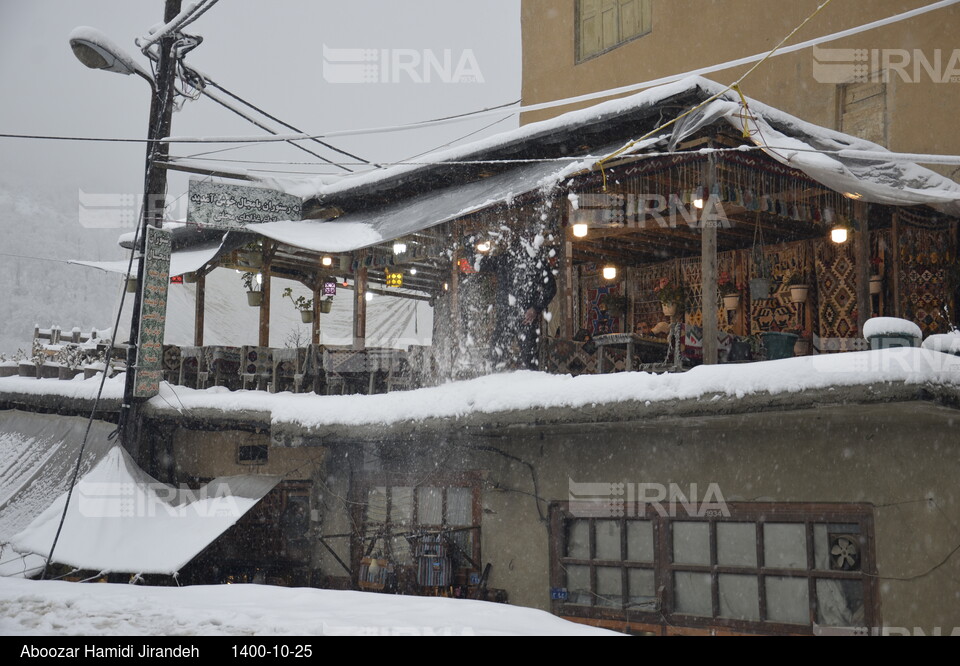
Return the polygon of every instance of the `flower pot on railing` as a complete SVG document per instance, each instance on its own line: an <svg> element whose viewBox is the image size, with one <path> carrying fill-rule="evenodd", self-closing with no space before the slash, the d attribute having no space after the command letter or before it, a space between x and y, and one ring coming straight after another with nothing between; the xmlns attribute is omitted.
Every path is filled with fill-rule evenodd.
<svg viewBox="0 0 960 666"><path fill-rule="evenodd" d="M749 279L751 300L764 300L770 298L770 282L769 278L763 277Z"/></svg>
<svg viewBox="0 0 960 666"><path fill-rule="evenodd" d="M805 303L808 297L809 289L809 285L789 285L791 300L794 303Z"/></svg>
<svg viewBox="0 0 960 666"><path fill-rule="evenodd" d="M740 297L739 294L732 294L723 296L723 301L725 309L729 311L736 310L739 306Z"/></svg>
<svg viewBox="0 0 960 666"><path fill-rule="evenodd" d="M882 292L883 280L882 276L878 275L871 275L869 283L869 291L871 295L879 294Z"/></svg>
<svg viewBox="0 0 960 666"><path fill-rule="evenodd" d="M262 303L262 292L258 291L248 291L247 294L248 305L251 307L260 307Z"/></svg>
<svg viewBox="0 0 960 666"><path fill-rule="evenodd" d="M675 303L662 303L662 311L664 315L672 317L676 315L679 306Z"/></svg>

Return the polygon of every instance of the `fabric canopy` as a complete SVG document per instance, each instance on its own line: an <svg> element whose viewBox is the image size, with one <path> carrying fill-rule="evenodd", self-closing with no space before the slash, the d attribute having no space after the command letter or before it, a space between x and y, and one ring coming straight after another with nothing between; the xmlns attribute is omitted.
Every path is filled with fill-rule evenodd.
<svg viewBox="0 0 960 666"><path fill-rule="evenodd" d="M158 482L141 470L121 447L116 446L109 451L99 463L76 484L53 558L56 562L77 568L101 572L172 574L178 571L239 519L281 480L274 476L219 477L197 491L180 489ZM68 497L64 492L23 530L10 540L17 552L47 555L53 541Z"/></svg>

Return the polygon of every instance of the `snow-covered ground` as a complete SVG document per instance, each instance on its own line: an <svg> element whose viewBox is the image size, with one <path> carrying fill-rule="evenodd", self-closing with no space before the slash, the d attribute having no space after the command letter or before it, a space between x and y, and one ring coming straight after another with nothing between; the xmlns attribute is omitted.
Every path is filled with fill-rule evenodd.
<svg viewBox="0 0 960 666"><path fill-rule="evenodd" d="M543 611L481 601L387 595L374 593L247 585L195 586L178 588L115 584L92 584L0 578L0 635L149 636L167 635L178 636L216 635L239 636L402 635L426 636L447 635L617 635L608 631L565 621Z"/></svg>

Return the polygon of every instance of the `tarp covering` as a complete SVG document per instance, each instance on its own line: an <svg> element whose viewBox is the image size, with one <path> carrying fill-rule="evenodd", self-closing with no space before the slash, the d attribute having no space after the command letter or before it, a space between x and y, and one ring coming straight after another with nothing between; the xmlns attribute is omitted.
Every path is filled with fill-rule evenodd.
<svg viewBox="0 0 960 666"><path fill-rule="evenodd" d="M76 460L87 424L86 418L41 414L12 410L1 410L0 415L0 575L27 575L42 567L43 559L35 556L23 558L11 550L9 542L12 537L25 528L65 491L76 464ZM112 446L106 437L117 427L113 424L95 420L91 424L90 434L81 464L81 473L86 473L103 459Z"/></svg>
<svg viewBox="0 0 960 666"><path fill-rule="evenodd" d="M198 270L213 260L219 253L223 243L217 243L171 252L169 275L175 276ZM89 261L73 260L68 263L96 268L104 271L126 275L129 264L128 260L106 261ZM133 274L136 273L137 263L132 266Z"/></svg>
<svg viewBox="0 0 960 666"><path fill-rule="evenodd" d="M76 568L104 572L172 574L178 571L241 517L280 481L279 477L269 476L221 477L196 491L180 489L158 482L141 470L121 447L116 446L109 451L97 465L80 479L74 489L53 560ZM12 548L22 553L46 554L52 544L67 498L64 492L23 530L11 539Z"/></svg>

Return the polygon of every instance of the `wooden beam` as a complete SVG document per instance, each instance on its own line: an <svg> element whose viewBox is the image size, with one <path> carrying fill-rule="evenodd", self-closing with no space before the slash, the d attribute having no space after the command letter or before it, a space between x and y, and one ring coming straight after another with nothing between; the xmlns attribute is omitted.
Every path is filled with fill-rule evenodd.
<svg viewBox="0 0 960 666"><path fill-rule="evenodd" d="M900 220L899 211L895 209L892 211L891 228L890 258L888 260L886 279L892 280L892 286L889 290L892 295L893 303L891 312L893 317L901 317L900 302L900 246L899 242L900 226Z"/></svg>
<svg viewBox="0 0 960 666"><path fill-rule="evenodd" d="M269 347L270 343L270 306L271 284L271 276L269 264L265 262L261 270L262 280L261 288L262 296L261 305L259 315L259 328L258 345L262 347Z"/></svg>
<svg viewBox="0 0 960 666"><path fill-rule="evenodd" d="M561 259L560 275L561 315L563 319L562 325L563 339L572 340L575 333L574 311L573 304L574 295L573 284L573 243L566 239L563 244L563 255Z"/></svg>
<svg viewBox="0 0 960 666"><path fill-rule="evenodd" d="M323 280L318 279L314 282L313 289L313 320L311 326L311 344L319 344L320 340L320 303L323 291Z"/></svg>
<svg viewBox="0 0 960 666"><path fill-rule="evenodd" d="M712 201L706 201L701 212L701 228L702 312L703 342L703 365L718 364L718 322L716 300L718 286L717 263L717 227L720 222L717 218ZM708 193L712 191L713 186L716 181L716 166L712 158L705 163L703 181Z"/></svg>

